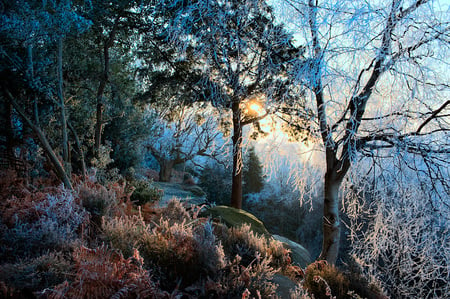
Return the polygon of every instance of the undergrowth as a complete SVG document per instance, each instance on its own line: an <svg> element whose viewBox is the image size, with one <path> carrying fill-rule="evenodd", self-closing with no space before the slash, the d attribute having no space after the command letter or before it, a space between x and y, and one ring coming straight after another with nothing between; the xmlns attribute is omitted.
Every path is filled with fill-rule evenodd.
<svg viewBox="0 0 450 299"><path fill-rule="evenodd" d="M254 233L248 225L232 228L208 218L198 216L202 207L186 206L176 199L170 200L166 206L160 207L157 202L135 202L131 200L134 189L127 181L121 180L103 185L94 180L75 180L73 192L57 186L31 186L16 176L0 177L0 186L9 186L5 181L14 181L15 187L1 192L0 213L0 238L2 245L0 251L0 298L251 298L279 298L274 278L281 275L297 288L291 288L292 298L309 298L309 292L320 298L321 287L310 284L310 268L303 275L303 270L292 264L289 250L285 249L282 243L272 238ZM329 276L340 277L339 271L314 273L323 278L332 289L340 287L328 282Z"/></svg>

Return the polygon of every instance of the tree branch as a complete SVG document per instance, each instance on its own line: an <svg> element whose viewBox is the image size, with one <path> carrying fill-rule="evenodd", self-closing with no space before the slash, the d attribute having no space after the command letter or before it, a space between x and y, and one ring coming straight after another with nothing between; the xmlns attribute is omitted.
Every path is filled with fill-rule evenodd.
<svg viewBox="0 0 450 299"><path fill-rule="evenodd" d="M32 122L32 120L27 116L25 112L15 100L14 98L7 88L5 86L4 90L10 102L14 108L30 127L34 132L37 136L45 152L49 158L59 179L64 183L65 187L71 190L73 189L72 185L66 171L56 155L47 138L42 130Z"/></svg>
<svg viewBox="0 0 450 299"><path fill-rule="evenodd" d="M419 134L422 129L431 121L436 118L438 114L450 104L450 100L447 100L444 104L434 111L432 112L431 116L424 121L419 127L416 132L416 134Z"/></svg>

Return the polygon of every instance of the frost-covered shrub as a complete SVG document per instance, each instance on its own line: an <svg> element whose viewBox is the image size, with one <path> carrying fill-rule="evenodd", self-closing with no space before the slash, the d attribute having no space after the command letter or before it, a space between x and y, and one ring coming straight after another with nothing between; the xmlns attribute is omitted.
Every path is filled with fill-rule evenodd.
<svg viewBox="0 0 450 299"><path fill-rule="evenodd" d="M125 217L103 218L102 225L102 229L106 241L111 244L113 248L120 250L126 258L130 257L133 253L134 249L138 248L149 229L148 225L143 220L143 219L137 216L123 216Z"/></svg>
<svg viewBox="0 0 450 299"><path fill-rule="evenodd" d="M326 299L331 298L349 298L386 299L380 288L363 277L354 269L350 269L354 272L343 272L333 265L328 264L326 261L320 260L308 265L304 273L303 287L315 298L322 298Z"/></svg>
<svg viewBox="0 0 450 299"><path fill-rule="evenodd" d="M169 221L170 224L175 223L180 223L192 221L193 219L197 218L197 213L192 213L195 211L188 212L181 202L174 198L170 200L169 201L167 205L161 212L160 217L165 219L165 220Z"/></svg>
<svg viewBox="0 0 450 299"><path fill-rule="evenodd" d="M137 249L143 258L144 268L151 269L153 274L160 282L162 288L168 291L178 288L194 296L216 296L229 298L240 297L247 289L254 298L259 294L264 298L269 297L274 294L275 286L270 280L274 273L290 265L289 255L280 242L253 234L248 226L238 229L230 229L223 227L220 234L215 225L206 219L197 218L197 213L194 209L187 211L179 201L171 200L167 207L162 208L158 215L159 220L153 219L152 223L146 223L141 216L128 216L109 219L105 217L102 228L106 240L112 247L121 251L126 258ZM222 245L223 241L227 243L227 250Z"/></svg>
<svg viewBox="0 0 450 299"><path fill-rule="evenodd" d="M109 249L105 245L94 249L90 249L85 247L80 247L75 250L73 257L75 261L76 275L74 280L70 283L66 281L52 289L45 290L43 293L46 298L162 298L169 295L159 289L157 283L154 282L149 272L142 267L143 261L136 249L131 257L125 260L120 251L116 251Z"/></svg>
<svg viewBox="0 0 450 299"><path fill-rule="evenodd" d="M115 168L111 168L110 165L115 161L111 157L113 150L109 141L104 144L100 145L99 150L96 157L94 157L91 161L93 168L90 169L91 174L92 172L91 178L99 182L104 185L112 182L116 182L123 178L119 173L119 169Z"/></svg>
<svg viewBox="0 0 450 299"><path fill-rule="evenodd" d="M35 217L31 219L20 219L17 215L14 226L10 228L2 227L1 237L3 245L2 256L6 259L13 257L36 256L49 248L56 249L62 249L78 241L80 231L82 227L88 223L88 215L81 205L77 202L72 191L62 189L60 193L47 195L47 199L38 203L34 207Z"/></svg>
<svg viewBox="0 0 450 299"><path fill-rule="evenodd" d="M303 287L301 284L300 284L290 291L290 299L311 299L310 295L308 293Z"/></svg>
<svg viewBox="0 0 450 299"><path fill-rule="evenodd" d="M220 241L218 241L214 233L214 229L212 223L208 221L203 224L205 225L197 226L194 230L194 235L195 241L198 247L197 249L199 252L199 262L205 269L207 274L215 273L225 267L226 263L225 253L222 245Z"/></svg>
<svg viewBox="0 0 450 299"><path fill-rule="evenodd" d="M276 298L276 285L271 280L278 270L273 268L271 265L271 258L267 257L263 258L261 255L257 254L254 260L246 266L242 265L241 258L237 256L223 269L223 273L219 278L219 283L215 285L214 293L211 289L207 290L220 298Z"/></svg>
<svg viewBox="0 0 450 299"><path fill-rule="evenodd" d="M218 272L225 264L224 252L221 245L212 232L212 227L210 222L196 218L196 213L187 211L179 201L172 200L167 207L160 210L159 220L155 220L150 224L146 224L141 216L130 216L109 219L105 218L102 226L106 241L114 248L119 249L127 258L134 249L138 249L144 259L145 267L154 269L155 273L161 280L162 286L168 289L175 288L177 280L182 279L184 286L190 285L202 277L211 276Z"/></svg>
<svg viewBox="0 0 450 299"><path fill-rule="evenodd" d="M289 251L285 249L282 243L271 238L270 239L264 236L255 234L250 228L250 225L245 224L240 227L234 227L222 232L221 239L227 256L234 256L238 255L242 258L241 263L244 265L250 265L259 255L263 258L271 258L271 265L277 268L280 267L285 267L290 264Z"/></svg>
<svg viewBox="0 0 450 299"><path fill-rule="evenodd" d="M201 269L199 262L199 254L196 247L196 243L193 235L192 226L179 223L172 225L166 220L161 219L160 223L148 234L144 238L142 245L142 253L146 261L154 267L160 268L161 276L165 276L168 283L173 284L177 279L184 278L184 283L192 283L197 279Z"/></svg>
<svg viewBox="0 0 450 299"><path fill-rule="evenodd" d="M167 220L161 219L160 223L149 232L144 238L140 249L146 263L153 268L158 269L163 286L169 288L173 288L176 281L182 278L182 286L188 286L203 277L212 276L225 264L223 252L221 246L211 234L209 224L200 224L183 222L181 223L171 223Z"/></svg>
<svg viewBox="0 0 450 299"><path fill-rule="evenodd" d="M132 202L138 205L143 205L149 202L153 202L158 201L162 198L163 194L163 190L159 189L154 186L152 186L151 182L141 179L143 180L136 180L128 181L129 185L134 188L134 190L130 198Z"/></svg>
<svg viewBox="0 0 450 299"><path fill-rule="evenodd" d="M329 264L325 261L318 261L311 264L306 268L304 286L309 292L309 293L314 295L314 298L321 299L338 298L336 299L350 298L348 294L349 290L349 280L334 266Z"/></svg>
<svg viewBox="0 0 450 299"><path fill-rule="evenodd" d="M105 187L99 184L91 183L88 182L77 187L78 196L84 208L94 217L100 218L105 215L112 215L114 210L118 204L118 200L114 191L113 190L109 190Z"/></svg>

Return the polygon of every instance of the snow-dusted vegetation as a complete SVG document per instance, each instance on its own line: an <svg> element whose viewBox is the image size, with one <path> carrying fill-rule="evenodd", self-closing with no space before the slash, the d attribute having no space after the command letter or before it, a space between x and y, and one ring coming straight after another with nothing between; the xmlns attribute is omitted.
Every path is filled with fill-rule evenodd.
<svg viewBox="0 0 450 299"><path fill-rule="evenodd" d="M449 83L450 4L443 0L338 1L330 0L163 0L59 1L21 0L0 2L0 298L446 298L450 292L450 91Z"/></svg>

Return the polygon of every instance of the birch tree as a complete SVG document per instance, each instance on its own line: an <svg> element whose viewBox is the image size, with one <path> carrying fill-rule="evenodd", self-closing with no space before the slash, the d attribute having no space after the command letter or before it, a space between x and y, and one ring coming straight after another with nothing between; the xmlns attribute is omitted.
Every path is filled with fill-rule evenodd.
<svg viewBox="0 0 450 299"><path fill-rule="evenodd" d="M284 7L284 19L295 33L298 40L305 43L307 48L305 56L309 63L300 65L291 76L297 83L307 87L311 106L315 112L314 121L316 134L321 141L325 157L324 191L323 242L320 258L334 264L338 257L340 238L339 191L343 182L355 160L362 155L368 158L382 157L387 149L394 148L404 150L430 164L435 171L443 173L435 183L449 193L444 169L448 168L448 156L450 152L448 111L449 79L445 71L449 65L448 55L450 27L448 14L438 1L417 0L413 1L396 0L372 2L364 1L353 1L285 0L280 7Z"/></svg>

